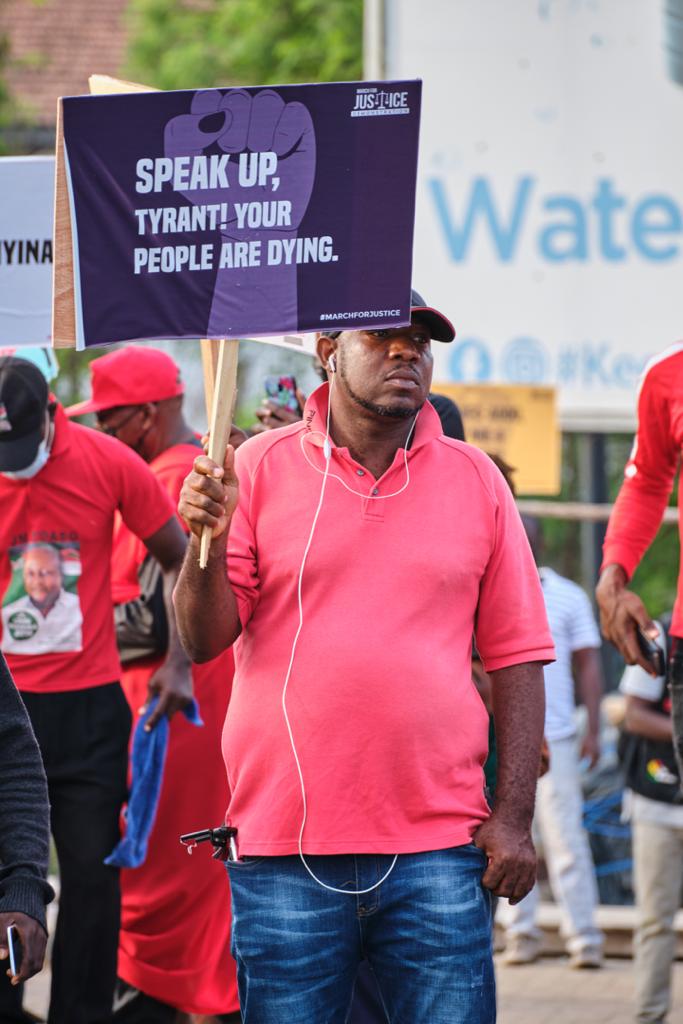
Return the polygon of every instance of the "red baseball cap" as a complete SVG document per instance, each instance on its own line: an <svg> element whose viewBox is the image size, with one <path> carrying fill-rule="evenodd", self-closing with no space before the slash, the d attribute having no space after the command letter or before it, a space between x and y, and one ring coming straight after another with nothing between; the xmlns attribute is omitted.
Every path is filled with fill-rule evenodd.
<svg viewBox="0 0 683 1024"><path fill-rule="evenodd" d="M134 345L124 347L93 360L90 364L91 384L91 398L67 408L66 413L71 417L100 412L117 407L160 401L184 394L184 388L178 365L166 352L153 348Z"/></svg>

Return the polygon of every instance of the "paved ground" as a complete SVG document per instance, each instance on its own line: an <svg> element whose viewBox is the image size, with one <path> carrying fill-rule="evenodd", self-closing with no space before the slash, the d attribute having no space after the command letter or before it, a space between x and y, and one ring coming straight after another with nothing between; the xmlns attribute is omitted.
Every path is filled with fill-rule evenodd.
<svg viewBox="0 0 683 1024"><path fill-rule="evenodd" d="M628 1024L632 1021L633 977L632 961L627 959L610 959L601 971L577 971L569 968L565 958L545 958L533 965L521 967L505 967L497 957L497 974L499 1013L498 1024ZM670 1024L683 1020L683 963L677 962L674 968L673 1012L670 1017Z"/></svg>
<svg viewBox="0 0 683 1024"><path fill-rule="evenodd" d="M632 961L610 959L602 971L572 971L563 958L546 958L534 965L522 967L505 967L498 962L497 968L499 1013L498 1024L629 1024L632 1020ZM48 971L29 982L26 1005L35 1013L44 1014L47 1000ZM674 1009L670 1018L670 1024L683 1019L683 962L678 962L674 969Z"/></svg>

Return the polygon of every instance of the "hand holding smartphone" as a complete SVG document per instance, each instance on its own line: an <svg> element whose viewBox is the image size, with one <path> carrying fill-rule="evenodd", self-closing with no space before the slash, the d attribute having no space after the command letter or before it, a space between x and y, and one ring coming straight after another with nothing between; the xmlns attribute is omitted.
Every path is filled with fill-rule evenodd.
<svg viewBox="0 0 683 1024"><path fill-rule="evenodd" d="M4 962L0 968L10 979L13 986L21 984L40 971L43 965L47 941L47 933L43 924L26 914L17 911L0 913L0 943ZM1 1009L0 1010L0 1020L4 1020Z"/></svg>
<svg viewBox="0 0 683 1024"><path fill-rule="evenodd" d="M9 953L10 970L13 977L18 975L21 965L22 954L21 951L21 942L19 932L17 926L13 924L8 926L7 931L7 942Z"/></svg>
<svg viewBox="0 0 683 1024"><path fill-rule="evenodd" d="M663 676L666 672L665 658L663 652L657 643L650 638L639 626L636 632L637 641L641 653L651 666L657 676Z"/></svg>
<svg viewBox="0 0 683 1024"><path fill-rule="evenodd" d="M268 398L276 404L293 412L301 414L301 410L297 393L297 386L296 379L290 375L275 376L277 375L270 375L265 377L264 382L265 391Z"/></svg>

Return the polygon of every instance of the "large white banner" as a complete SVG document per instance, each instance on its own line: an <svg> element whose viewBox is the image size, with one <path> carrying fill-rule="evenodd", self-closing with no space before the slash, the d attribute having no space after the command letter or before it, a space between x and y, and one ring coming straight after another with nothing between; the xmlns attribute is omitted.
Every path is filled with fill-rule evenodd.
<svg viewBox="0 0 683 1024"><path fill-rule="evenodd" d="M51 343L52 253L54 190L54 157L8 157L0 159L0 346L43 346Z"/></svg>
<svg viewBox="0 0 683 1024"><path fill-rule="evenodd" d="M569 429L630 429L633 425L637 379L647 359L683 336L683 84L683 37L683 0L435 0L385 0L386 75L393 78L424 77L414 277L415 287L454 320L458 336L453 346L437 346L435 380L557 384L562 425Z"/></svg>

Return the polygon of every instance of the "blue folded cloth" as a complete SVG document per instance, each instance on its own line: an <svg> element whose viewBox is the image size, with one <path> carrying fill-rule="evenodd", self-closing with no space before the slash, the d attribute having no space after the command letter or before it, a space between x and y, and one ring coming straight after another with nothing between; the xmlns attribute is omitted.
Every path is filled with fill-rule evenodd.
<svg viewBox="0 0 683 1024"><path fill-rule="evenodd" d="M169 719L164 715L151 732L146 732L144 727L159 700L155 696L135 728L131 754L131 785L126 814L126 833L106 859L105 864L118 867L135 868L143 864L146 856L149 837L154 823L162 783L169 736ZM203 726L197 703L194 699L182 712L190 723L197 726Z"/></svg>

